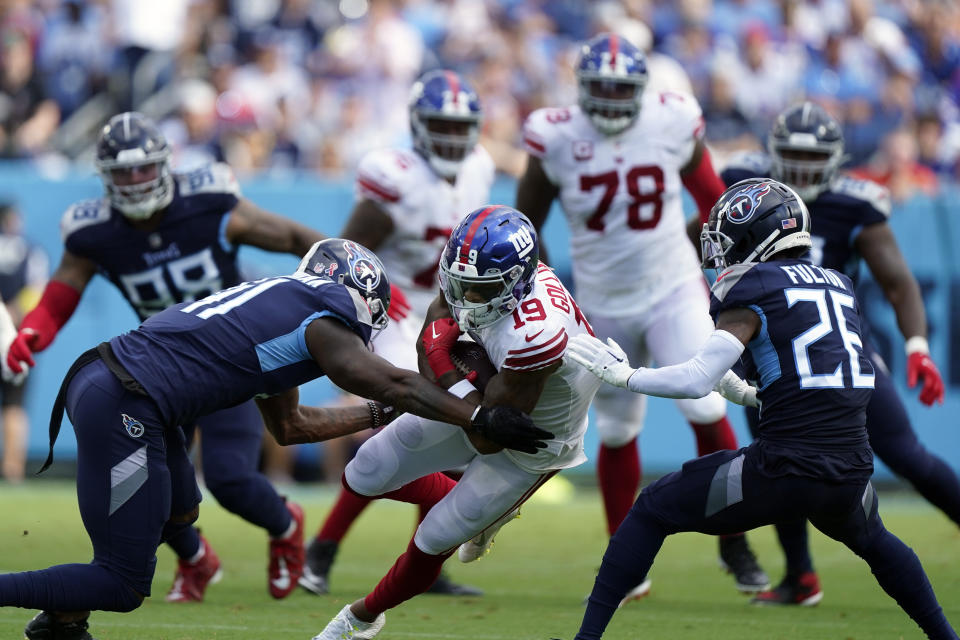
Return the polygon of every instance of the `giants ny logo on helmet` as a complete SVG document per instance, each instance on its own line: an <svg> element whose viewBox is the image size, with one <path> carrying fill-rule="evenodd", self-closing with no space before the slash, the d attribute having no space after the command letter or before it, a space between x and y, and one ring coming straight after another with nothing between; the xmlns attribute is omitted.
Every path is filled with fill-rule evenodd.
<svg viewBox="0 0 960 640"><path fill-rule="evenodd" d="M770 192L770 184L763 183L751 185L735 195L729 204L726 213L726 217L729 221L737 224L741 224L750 220L757 210L764 196Z"/></svg>

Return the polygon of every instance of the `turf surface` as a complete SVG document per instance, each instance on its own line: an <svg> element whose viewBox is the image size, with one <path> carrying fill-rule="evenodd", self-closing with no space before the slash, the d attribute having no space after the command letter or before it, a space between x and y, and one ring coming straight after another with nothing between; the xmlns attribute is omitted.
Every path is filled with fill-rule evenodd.
<svg viewBox="0 0 960 640"><path fill-rule="evenodd" d="M387 502L375 505L362 516L344 543L331 577L333 593L320 598L299 590L283 601L273 601L266 592L266 539L262 532L221 509L208 497L201 510L201 526L223 561L224 580L210 587L204 604L171 605L162 601L172 579L174 560L169 549L160 549L153 597L132 614L94 613L90 628L97 640L310 639L345 604L368 592L406 545L414 523L413 507ZM447 566L454 578L486 589L484 598L419 597L387 613L387 624L378 639L523 640L571 639L582 616L581 600L589 591L606 542L600 506L595 493L584 489L567 498L562 488L552 494L558 501L536 500L500 533L492 554L472 565L459 565L454 558ZM826 593L822 604L812 609L751 607L716 564L716 544L706 537L690 533L669 538L651 572L652 595L619 611L604 637L613 640L684 640L801 639L880 640L923 637L919 630L878 587L865 564L840 545L815 532L812 536L816 564ZM90 548L77 512L73 485L59 482L36 482L21 486L0 486L0 571L18 571L89 559ZM950 621L960 627L960 531L941 514L912 494L881 494L881 513L887 526L918 552ZM306 507L308 532L315 531L335 495L330 488L298 486L288 492ZM780 578L782 562L772 528L752 532L751 542L774 581ZM12 608L0 609L0 638L22 638L22 627L34 612Z"/></svg>

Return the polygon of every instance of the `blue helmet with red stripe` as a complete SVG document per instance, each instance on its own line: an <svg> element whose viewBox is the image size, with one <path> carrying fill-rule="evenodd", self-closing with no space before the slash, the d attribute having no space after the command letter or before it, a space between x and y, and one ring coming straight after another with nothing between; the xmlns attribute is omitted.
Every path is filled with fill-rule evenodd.
<svg viewBox="0 0 960 640"><path fill-rule="evenodd" d="M465 217L451 234L441 255L439 274L441 286L452 315L463 330L478 329L489 325L510 314L532 289L539 259L539 244L537 232L528 218L518 210L505 206L492 205L476 210Z"/></svg>
<svg viewBox="0 0 960 640"><path fill-rule="evenodd" d="M464 159L477 144L481 112L478 96L469 83L457 73L449 70L433 70L422 75L412 87L409 101L410 123L415 150L424 156L435 171L444 178L451 178L456 176Z"/></svg>
<svg viewBox="0 0 960 640"><path fill-rule="evenodd" d="M630 126L639 115L642 93L648 79L646 58L642 51L624 38L614 33L605 33L596 36L582 46L576 66L578 83L579 103L583 111L599 131L608 135L616 134Z"/></svg>

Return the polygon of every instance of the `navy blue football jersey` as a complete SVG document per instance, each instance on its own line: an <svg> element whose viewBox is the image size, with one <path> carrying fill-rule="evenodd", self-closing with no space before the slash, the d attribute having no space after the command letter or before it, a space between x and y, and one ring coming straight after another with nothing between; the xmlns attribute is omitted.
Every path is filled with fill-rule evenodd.
<svg viewBox="0 0 960 640"><path fill-rule="evenodd" d="M371 315L366 302L356 290L310 274L294 274L243 283L194 302L181 303L151 317L136 329L112 339L110 343L118 359L156 402L164 416L173 423L188 424L199 416L240 403L259 395L274 395L324 375L309 353L305 340L306 327L316 318L331 317L341 321L368 344L371 337Z"/></svg>
<svg viewBox="0 0 960 640"><path fill-rule="evenodd" d="M759 430L760 438L790 450L852 450L866 446L865 409L874 385L874 369L864 354L858 306L850 279L840 273L810 264L803 260L778 261L734 265L721 273L711 290L711 314L715 319L724 310L746 308L753 310L761 319L760 333L748 344L742 358L745 375L757 382L761 410Z"/></svg>
<svg viewBox="0 0 960 640"><path fill-rule="evenodd" d="M814 264L842 272L857 284L860 266L860 256L855 247L855 240L863 228L870 225L886 222L890 215L891 207L889 191L884 187L871 181L858 179L847 176L838 176L826 191L821 193L813 203L807 203L811 219L811 239L813 244L809 257ZM727 187L746 178L759 177L770 177L770 159L765 153L750 153L736 156L720 175Z"/></svg>
<svg viewBox="0 0 960 640"><path fill-rule="evenodd" d="M117 287L142 320L178 302L198 300L218 290L238 284L241 280L237 264L237 247L226 241L225 230L228 215L238 203L239 189L230 168L223 164L212 164L186 173L174 174L175 194L158 227L150 232L135 229L120 212L112 208L106 198L83 201L72 205L65 213L60 225L66 250L95 262L100 273Z"/></svg>

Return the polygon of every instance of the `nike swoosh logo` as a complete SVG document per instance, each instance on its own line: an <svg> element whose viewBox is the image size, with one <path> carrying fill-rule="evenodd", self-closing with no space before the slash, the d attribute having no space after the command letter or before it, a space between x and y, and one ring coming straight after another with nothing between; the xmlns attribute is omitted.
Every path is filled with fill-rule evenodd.
<svg viewBox="0 0 960 640"><path fill-rule="evenodd" d="M287 590L290 586L290 578L285 559L281 558L278 560L280 577L271 579L271 584L276 588L280 590Z"/></svg>
<svg viewBox="0 0 960 640"><path fill-rule="evenodd" d="M431 325L432 336L435 340L436 339L440 337L440 334L437 333L435 326Z"/></svg>
<svg viewBox="0 0 960 640"><path fill-rule="evenodd" d="M530 342L540 335L545 330L541 329L540 331L536 333L531 336L525 336L525 340L526 342Z"/></svg>

